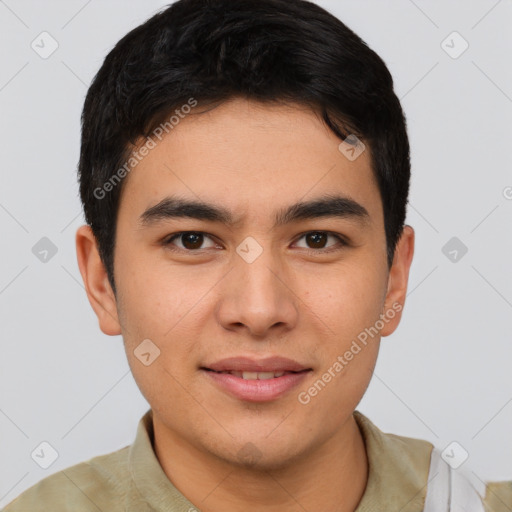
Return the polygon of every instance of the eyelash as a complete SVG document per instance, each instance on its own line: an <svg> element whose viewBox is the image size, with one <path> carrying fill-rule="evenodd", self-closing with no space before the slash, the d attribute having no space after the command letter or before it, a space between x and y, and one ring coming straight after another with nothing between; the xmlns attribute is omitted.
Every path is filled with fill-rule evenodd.
<svg viewBox="0 0 512 512"><path fill-rule="evenodd" d="M339 244L324 249L302 248L302 249L310 253L329 253L335 251L340 250L349 245L348 241L340 235L329 231L308 231L302 234L295 240L297 241L309 234L323 234L334 237L338 240ZM182 231L168 236L162 242L165 247L174 252L197 253L201 253L206 249L198 249L192 250L182 249L172 245L172 242L183 235L190 234L204 235L214 241L213 237L204 232L198 231Z"/></svg>

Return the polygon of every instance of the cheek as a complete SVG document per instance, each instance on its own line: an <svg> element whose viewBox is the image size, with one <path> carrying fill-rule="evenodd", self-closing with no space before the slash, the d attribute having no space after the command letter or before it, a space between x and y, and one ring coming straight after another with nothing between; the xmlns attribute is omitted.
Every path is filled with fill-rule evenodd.
<svg viewBox="0 0 512 512"><path fill-rule="evenodd" d="M328 286L324 294L309 292L310 309L316 305L315 313L328 328L325 338L320 340L315 350L321 365L315 379L308 389L303 389L305 401L310 401L305 407L312 407L309 411L312 417L316 415L324 419L326 428L335 430L346 413L355 409L362 398L371 380L379 351L380 336L375 326L381 315L385 286L378 272L372 273L367 271L363 273L348 273L342 276L337 284ZM330 411L327 418L325 414L326 409Z"/></svg>
<svg viewBox="0 0 512 512"><path fill-rule="evenodd" d="M325 298L326 308L331 312L330 325L335 334L332 341L326 348L326 359L319 385L320 387L327 381L323 399L323 405L334 408L339 402L350 410L356 407L364 394L372 377L379 350L380 336L377 326L382 310L387 283L385 271L375 263L356 265L342 273L336 286L331 286ZM337 418L332 418L333 426Z"/></svg>
<svg viewBox="0 0 512 512"><path fill-rule="evenodd" d="M197 337L193 329L194 321L196 325L194 305L198 300L194 297L178 291L165 280L147 276L144 270L135 273L126 281L121 291L126 298L122 303L123 316L122 331L125 350L133 376L146 400L158 409L170 400L181 407L184 398L181 383L187 381L194 350L194 341Z"/></svg>
<svg viewBox="0 0 512 512"><path fill-rule="evenodd" d="M191 277L190 272L178 272L166 262L138 258L136 253L132 253L130 257L120 258L116 270L119 276L119 307L123 338L127 356L135 378L145 390L144 395L150 392L154 382L167 382L170 389L177 383L166 373L166 369L181 382L193 359L195 347L202 325L200 318L208 301L201 300L208 288L208 280L202 287L196 286L201 280L201 276ZM158 356L150 367L145 367L137 358L138 348L144 340L150 340L157 348L153 350Z"/></svg>
<svg viewBox="0 0 512 512"><path fill-rule="evenodd" d="M357 264L339 268L329 272L317 273L308 280L304 294L306 304L324 324L327 334L331 336L338 336L339 342L358 335L361 331L375 323L378 319L382 309L386 288L385 274L377 266Z"/></svg>
<svg viewBox="0 0 512 512"><path fill-rule="evenodd" d="M150 338L161 339L166 336L180 318L185 315L188 304L193 302L192 293L190 287L185 286L181 279L170 267L144 253L133 250L116 255L116 280L118 284L120 300L119 304L125 330L129 337L131 342L135 342L135 338Z"/></svg>

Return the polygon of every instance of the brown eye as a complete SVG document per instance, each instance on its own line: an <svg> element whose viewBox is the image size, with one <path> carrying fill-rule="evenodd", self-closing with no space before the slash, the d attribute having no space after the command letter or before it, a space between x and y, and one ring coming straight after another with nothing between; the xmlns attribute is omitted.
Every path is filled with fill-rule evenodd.
<svg viewBox="0 0 512 512"><path fill-rule="evenodd" d="M302 246L303 248L311 250L315 252L325 252L345 247L348 244L342 236L333 233L320 231L318 232L310 232L305 234L301 236L300 240L304 239L306 243L306 247ZM331 243L331 244L327 246L329 238L334 239L335 243Z"/></svg>
<svg viewBox="0 0 512 512"><path fill-rule="evenodd" d="M206 239L212 239L201 232L182 232L174 235L169 238L165 242L165 246L173 246L172 249L187 251L189 252L203 249L206 247L202 247ZM212 240L210 247L212 247L215 245ZM174 244L175 241L181 242L181 244Z"/></svg>
<svg viewBox="0 0 512 512"><path fill-rule="evenodd" d="M187 233L181 235L181 239L183 246L187 249L192 249L192 250L200 248L203 242L203 238L204 238L202 234L194 233Z"/></svg>
<svg viewBox="0 0 512 512"><path fill-rule="evenodd" d="M328 235L325 233L319 232L317 233L311 233L306 235L305 234L307 243L309 244L311 248L324 248L327 241Z"/></svg>

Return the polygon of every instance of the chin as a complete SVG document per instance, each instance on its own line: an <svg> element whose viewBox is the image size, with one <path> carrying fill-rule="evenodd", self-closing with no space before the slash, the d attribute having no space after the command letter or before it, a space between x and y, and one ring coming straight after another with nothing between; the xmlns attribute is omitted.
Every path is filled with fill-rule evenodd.
<svg viewBox="0 0 512 512"><path fill-rule="evenodd" d="M233 442L228 450L216 454L230 464L246 470L263 472L264 471L276 471L288 467L304 454L301 450L299 453L296 441L288 446L280 440L271 441L265 437L249 440L245 439L237 443ZM293 435L290 439L297 439Z"/></svg>
<svg viewBox="0 0 512 512"><path fill-rule="evenodd" d="M245 470L250 471L261 472L278 471L286 468L292 465L295 457L291 455L290 456L272 453L273 454L261 454L257 457L246 456L242 457L238 454L228 462L233 465Z"/></svg>

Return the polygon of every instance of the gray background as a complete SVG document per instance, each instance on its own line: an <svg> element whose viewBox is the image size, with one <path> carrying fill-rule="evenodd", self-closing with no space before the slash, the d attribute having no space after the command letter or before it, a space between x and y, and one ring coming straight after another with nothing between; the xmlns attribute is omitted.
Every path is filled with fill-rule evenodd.
<svg viewBox="0 0 512 512"><path fill-rule="evenodd" d="M383 430L429 440L442 449L455 440L470 454L465 464L482 480L512 479L512 349L510 328L512 313L512 174L511 169L512 68L511 1L318 1L339 17L383 57L391 71L408 120L412 152L413 175L408 221L416 230L417 242L404 318L396 334L384 339L374 378L359 408ZM73 234L82 221L75 171L79 153L79 118L87 87L108 52L119 38L166 4L159 1L68 1L0 0L0 29L2 64L0 68L1 148L0 228L1 232L0 297L1 354L0 366L0 505L5 505L25 489L50 474L91 457L116 450L132 442L138 421L148 407L130 375L120 337L103 336L84 292L76 260ZM45 440L56 449L60 457L47 469L39 468L30 455ZM44 60L30 45L45 30L58 42L58 49ZM31 250L42 237L49 237L58 252L43 263ZM456 30L470 46L457 58L451 57L463 47ZM457 262L452 247L442 248L456 236ZM469 249L461 258L461 242Z"/></svg>

